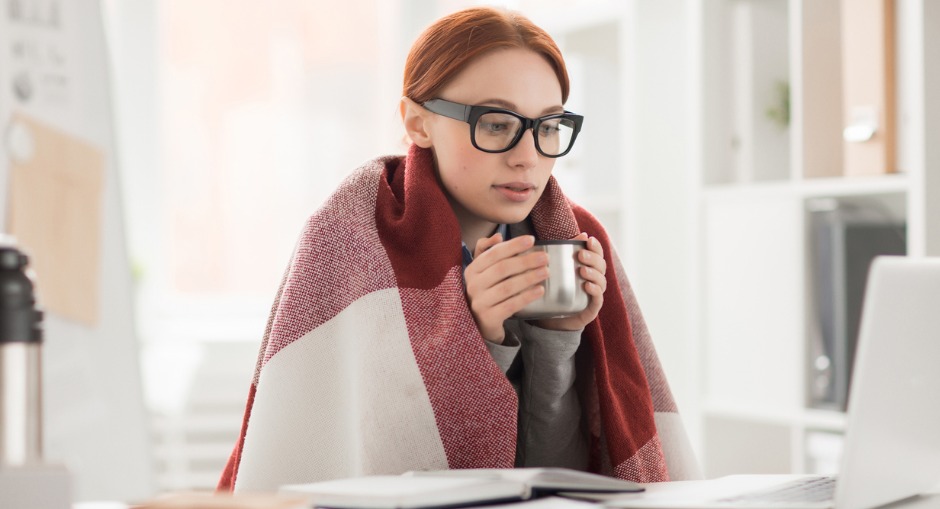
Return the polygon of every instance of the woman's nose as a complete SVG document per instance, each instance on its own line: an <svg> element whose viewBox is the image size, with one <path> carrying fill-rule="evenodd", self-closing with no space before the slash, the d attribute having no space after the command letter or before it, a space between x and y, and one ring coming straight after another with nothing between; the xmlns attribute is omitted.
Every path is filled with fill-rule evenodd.
<svg viewBox="0 0 940 509"><path fill-rule="evenodd" d="M509 160L511 166L529 168L535 166L538 160L539 154L535 146L534 134L532 128L524 131L518 143L509 152L510 157Z"/></svg>

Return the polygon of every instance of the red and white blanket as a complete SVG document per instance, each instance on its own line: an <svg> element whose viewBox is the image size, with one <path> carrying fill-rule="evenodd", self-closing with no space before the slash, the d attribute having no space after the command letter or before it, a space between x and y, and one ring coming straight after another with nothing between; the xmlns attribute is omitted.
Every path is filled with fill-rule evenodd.
<svg viewBox="0 0 940 509"><path fill-rule="evenodd" d="M512 468L515 454L518 404L513 388L489 354L468 307L462 282L461 238L458 223L437 180L430 151L412 146L407 156L375 159L352 174L308 221L274 302L250 390L240 436L219 485L219 490L270 491L283 484L371 474L394 474L417 469L474 468ZM605 231L592 215L568 201L553 178L530 215L537 238L567 239L584 230L602 242L608 267L608 288L600 315L585 328L577 360L582 403L589 427L592 470L642 482L695 477L698 471L672 397L631 288Z"/></svg>

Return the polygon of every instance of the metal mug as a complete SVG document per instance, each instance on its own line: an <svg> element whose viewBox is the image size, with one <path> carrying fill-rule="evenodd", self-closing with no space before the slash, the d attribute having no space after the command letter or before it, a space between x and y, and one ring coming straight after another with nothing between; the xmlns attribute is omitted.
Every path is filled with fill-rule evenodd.
<svg viewBox="0 0 940 509"><path fill-rule="evenodd" d="M578 270L581 265L577 258L578 251L587 248L587 242L582 240L537 240L534 246L526 252L543 251L547 253L549 258L548 267L549 277L541 283L546 288L542 296L513 315L518 318L529 319L556 318L574 315L586 309L590 300L584 289L585 280L581 277Z"/></svg>

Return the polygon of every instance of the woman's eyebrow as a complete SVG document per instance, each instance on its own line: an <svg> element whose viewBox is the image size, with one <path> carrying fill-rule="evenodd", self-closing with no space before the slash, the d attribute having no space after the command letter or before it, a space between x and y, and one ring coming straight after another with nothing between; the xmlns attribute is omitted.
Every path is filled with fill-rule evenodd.
<svg viewBox="0 0 940 509"><path fill-rule="evenodd" d="M495 98L491 98L480 102L481 105L494 106L511 110L515 112L517 108L515 104L504 100Z"/></svg>
<svg viewBox="0 0 940 509"><path fill-rule="evenodd" d="M518 113L518 107L513 103L502 99L492 98L480 102L481 105L490 105L510 110ZM563 106L559 105L557 106L551 106L543 109L539 116L542 116L547 114L560 113L564 112Z"/></svg>

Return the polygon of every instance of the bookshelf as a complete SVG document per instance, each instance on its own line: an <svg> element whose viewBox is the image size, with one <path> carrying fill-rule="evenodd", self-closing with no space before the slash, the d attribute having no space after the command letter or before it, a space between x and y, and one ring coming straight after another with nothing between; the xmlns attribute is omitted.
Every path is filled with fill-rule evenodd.
<svg viewBox="0 0 940 509"><path fill-rule="evenodd" d="M897 91L892 104L876 106L881 127L867 143L844 142L843 129L856 120L858 107L848 99L858 94L854 67L856 46L843 49L843 39L851 39L857 12L847 17L840 0L707 0L701 14L704 65L715 68L703 73L701 107L712 128L701 130L704 155L698 201L701 213L698 275L701 282L701 350L704 354L702 443L705 471L710 476L747 472L827 472L838 466L838 443L847 423L841 408L812 408L814 347L820 336L814 286L812 212L819 207L852 207L869 209L890 221L906 223L906 249L909 256L940 255L940 235L933 203L937 202L940 170L935 150L926 140L937 139L938 63L929 50L938 38L938 7L922 0L901 0L851 5L861 10L893 5L893 19L889 18L886 60L894 75L881 86ZM896 142L896 152L889 146L888 171L855 175L859 147L868 150ZM777 95L782 81L788 84L789 123L784 129L774 113L783 103Z"/></svg>

